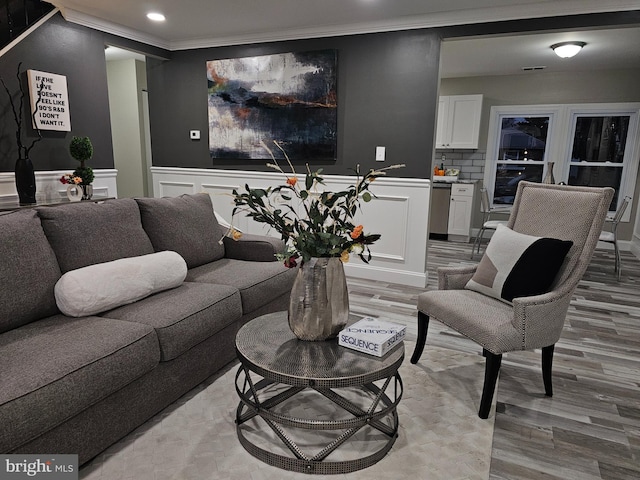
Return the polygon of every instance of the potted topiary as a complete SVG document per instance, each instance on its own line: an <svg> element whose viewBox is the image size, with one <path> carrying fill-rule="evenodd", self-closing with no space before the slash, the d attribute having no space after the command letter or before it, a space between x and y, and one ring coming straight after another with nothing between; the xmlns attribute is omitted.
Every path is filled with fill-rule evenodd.
<svg viewBox="0 0 640 480"><path fill-rule="evenodd" d="M80 162L80 166L76 168L72 174L66 174L60 179L62 183L67 184L76 185L83 189L82 199L91 199L93 191L92 183L95 177L91 167L85 165L92 158L93 152L93 147L89 137L81 137L73 136L69 146L69 152L74 159Z"/></svg>

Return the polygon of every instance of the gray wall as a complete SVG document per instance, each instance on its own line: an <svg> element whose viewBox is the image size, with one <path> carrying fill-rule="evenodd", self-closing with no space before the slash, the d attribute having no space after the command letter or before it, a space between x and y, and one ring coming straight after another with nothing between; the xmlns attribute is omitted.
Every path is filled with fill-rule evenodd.
<svg viewBox="0 0 640 480"><path fill-rule="evenodd" d="M484 94L479 146L479 150L486 150L486 146L491 107L503 105L526 105L549 104L590 103L640 102L640 88L637 83L640 76L640 67L621 70L595 70L587 73L580 72L537 73L503 76L485 76L441 79L440 95Z"/></svg>
<svg viewBox="0 0 640 480"><path fill-rule="evenodd" d="M90 163L93 168L114 168L107 86L107 77L104 50L105 43L135 50L151 55L166 56L166 51L67 22L58 13L42 25L0 58L0 75L13 93L19 91L16 76L18 65L22 61L20 78L27 92L26 69L33 69L67 76L71 125L72 132L42 132L43 139L33 149L30 156L36 170L63 170L77 167L77 162L67 153L71 136L90 136L94 147L94 156ZM15 124L6 92L0 89L0 172L14 172L17 151L15 136ZM23 119L27 119L23 137L28 144L37 136L30 124L28 107L26 103L23 110Z"/></svg>
<svg viewBox="0 0 640 480"><path fill-rule="evenodd" d="M94 168L110 168L114 167L107 87L107 77L103 48L106 43L148 54L147 67L154 165L209 168L263 169L263 162L212 161L208 154L205 61L215 59L333 48L338 50L339 63L338 102L338 158L335 163L323 166L327 173L346 174L358 163L367 168L401 162L408 164L405 169L394 171L394 175L430 178L432 147L437 94L440 37L457 36L554 28L631 23L640 19L640 11L609 14L538 19L437 29L325 38L263 44L169 52L67 22L58 14L0 58L0 75L13 86L18 62L23 61L23 70L29 68L67 75L72 133L43 132L44 140L33 149L32 156L36 170L69 169L77 163L67 155L71 135L89 135L94 143L95 155L91 163ZM6 95L0 90L0 171L13 171L16 157L15 130ZM384 164L373 162L376 145L387 146L387 160ZM188 139L189 129L200 129L204 138L197 143ZM29 127L26 132L33 138L34 133Z"/></svg>
<svg viewBox="0 0 640 480"><path fill-rule="evenodd" d="M406 168L394 171L394 176L429 178L437 94L440 39L435 32L415 31L303 40L291 42L172 52L171 61L147 61L152 137L153 165L170 166L262 170L266 169L262 160L246 161L211 159L208 152L206 60L263 55L295 51L309 51L323 49L338 49L338 157L336 162L322 165L326 174L349 174L358 163L365 169L405 162ZM386 146L386 159L385 163L375 161L375 146ZM203 138L197 142L189 139L189 129L200 129Z"/></svg>
<svg viewBox="0 0 640 480"><path fill-rule="evenodd" d="M104 53L104 46L93 38L94 34L91 30L67 24L58 13L36 31L0 58L0 74L12 92L17 92L18 86L16 75L18 64L22 61L21 72L33 69L67 76L67 84L72 132L42 132L43 140L34 147L30 155L36 170L75 168L78 163L68 155L68 145L72 135L88 136L92 139L95 154L89 165L95 168L113 168ZM10 110L7 94L2 90L0 94L0 111L2 118L0 125L0 171L13 171L17 155L17 148L15 140L15 123L12 116L7 115ZM27 98L23 113L23 123L28 143L37 136L31 127ZM27 92L26 73L21 73L21 79Z"/></svg>

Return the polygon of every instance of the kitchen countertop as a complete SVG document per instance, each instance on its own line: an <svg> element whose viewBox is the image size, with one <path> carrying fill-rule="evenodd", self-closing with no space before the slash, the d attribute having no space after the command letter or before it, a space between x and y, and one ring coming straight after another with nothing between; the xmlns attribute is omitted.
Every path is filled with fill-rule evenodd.
<svg viewBox="0 0 640 480"><path fill-rule="evenodd" d="M433 183L440 183L451 184L455 183L464 184L472 184L478 182L478 180L459 179L455 180L445 180L435 179L438 177L434 177L432 180Z"/></svg>

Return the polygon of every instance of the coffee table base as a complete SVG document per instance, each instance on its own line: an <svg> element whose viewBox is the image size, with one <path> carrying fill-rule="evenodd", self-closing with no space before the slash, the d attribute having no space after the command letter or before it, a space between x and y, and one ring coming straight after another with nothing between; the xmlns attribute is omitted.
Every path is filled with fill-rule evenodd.
<svg viewBox="0 0 640 480"><path fill-rule="evenodd" d="M237 434L240 442L247 452L267 464L290 471L313 474L341 474L353 472L370 466L382 459L391 448L398 435L398 425L397 406L401 398L403 389L401 377L397 371L390 376L379 381L381 387L372 382L351 387L351 393L356 392L356 399L347 397L340 389L312 385L302 386L292 386L263 378L252 372L242 364L236 375L236 389L240 399L236 415ZM285 409L276 408L294 397L310 393L314 392L316 399L328 400L348 414L347 418L335 420L297 418L287 414ZM339 461L326 461L328 456L350 441L361 429L376 429L386 440L378 450L364 457ZM312 431L342 431L317 453L312 455L304 452L288 432L288 428ZM250 429L247 422L259 416L261 425L268 425L291 455L284 455L258 446L246 436ZM273 386L277 387L271 397L265 390ZM313 404L305 404L313 415Z"/></svg>

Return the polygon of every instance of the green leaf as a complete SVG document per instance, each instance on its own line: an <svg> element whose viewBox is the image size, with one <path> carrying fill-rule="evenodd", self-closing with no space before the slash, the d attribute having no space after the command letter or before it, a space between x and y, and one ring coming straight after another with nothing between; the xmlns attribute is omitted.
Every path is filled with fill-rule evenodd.
<svg viewBox="0 0 640 480"><path fill-rule="evenodd" d="M372 198L370 193L367 191L365 191L362 196L362 200L365 202L370 202Z"/></svg>

